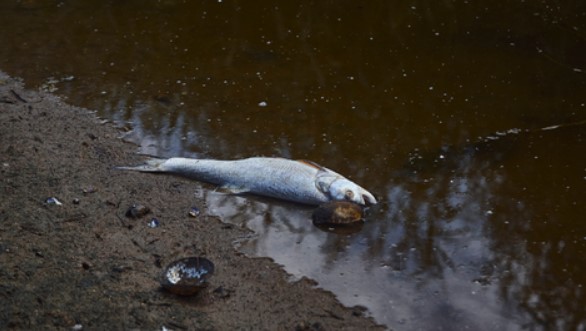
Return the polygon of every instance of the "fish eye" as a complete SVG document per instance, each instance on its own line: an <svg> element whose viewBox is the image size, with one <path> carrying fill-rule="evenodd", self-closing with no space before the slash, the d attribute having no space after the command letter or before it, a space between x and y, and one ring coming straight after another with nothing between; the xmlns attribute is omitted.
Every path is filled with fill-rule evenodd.
<svg viewBox="0 0 586 331"><path fill-rule="evenodd" d="M348 200L352 200L354 197L354 192L350 190L346 190L345 193L345 198Z"/></svg>

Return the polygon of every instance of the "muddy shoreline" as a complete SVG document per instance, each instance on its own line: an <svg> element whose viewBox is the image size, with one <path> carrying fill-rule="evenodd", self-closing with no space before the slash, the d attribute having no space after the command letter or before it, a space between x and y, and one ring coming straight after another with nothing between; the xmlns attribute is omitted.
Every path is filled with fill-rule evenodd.
<svg viewBox="0 0 586 331"><path fill-rule="evenodd" d="M141 157L135 153L137 147L118 139L121 133L109 122L100 120L89 110L68 105L53 95L23 87L22 83L0 72L0 237L0 329L52 329L65 330L80 327L84 330L110 329L171 330L331 330L384 329L373 322L360 307L344 308L331 293L314 288L316 284L306 279L290 284L287 274L271 260L245 257L233 248L234 241L247 236L249 232L207 216L205 203L194 198L194 184L190 180L169 176L146 176L142 174L116 171L113 166L140 163ZM172 260L188 256L203 256L215 262L216 271L208 288L193 298L180 298L161 290L158 279L163 267ZM135 203L145 204L152 212L139 220L125 217L126 208ZM160 219L161 227L151 228L146 225L152 216ZM191 206L197 206L202 212L197 218L188 217ZM56 197L63 205L45 204L47 197Z"/></svg>

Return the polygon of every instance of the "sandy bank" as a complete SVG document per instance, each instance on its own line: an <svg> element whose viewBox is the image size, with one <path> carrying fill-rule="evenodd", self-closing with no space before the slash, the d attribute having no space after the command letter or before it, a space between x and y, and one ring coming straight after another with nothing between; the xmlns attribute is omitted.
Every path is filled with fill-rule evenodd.
<svg viewBox="0 0 586 331"><path fill-rule="evenodd" d="M0 73L0 285L0 329L69 329L78 324L85 329L119 330L124 329L159 330L164 326L173 330L218 329L285 330L347 330L377 328L371 319L365 318L361 308L348 309L341 306L330 293L315 289L311 281L289 282L281 268L268 259L250 259L233 250L232 241L247 235L247 231L224 224L217 219L206 216L206 205L194 199L194 183L186 179L115 171L113 166L139 163L142 158L135 154L136 147L118 139L119 131L109 123L103 123L90 111L65 104L56 97L39 91L24 90L20 82ZM216 273L206 291L193 298L179 298L161 290L157 279L163 267L173 259L194 255L205 256L216 264ZM127 219L125 211L133 202L149 206L152 213L139 220ZM202 212L198 218L189 218L188 213L190 206L198 206ZM163 226L154 229L147 226L150 217L157 217ZM44 199L56 196L64 205L46 205Z"/></svg>

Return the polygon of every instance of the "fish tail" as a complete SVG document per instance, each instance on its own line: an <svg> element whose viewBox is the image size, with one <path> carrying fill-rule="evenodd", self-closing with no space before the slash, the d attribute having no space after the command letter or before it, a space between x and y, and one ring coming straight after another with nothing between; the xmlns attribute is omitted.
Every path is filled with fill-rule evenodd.
<svg viewBox="0 0 586 331"><path fill-rule="evenodd" d="M168 160L166 159L154 158L150 158L146 160L144 164L136 166L125 166L115 167L115 169L122 170L136 171L145 172L164 172L166 171L164 167L163 168L162 164Z"/></svg>

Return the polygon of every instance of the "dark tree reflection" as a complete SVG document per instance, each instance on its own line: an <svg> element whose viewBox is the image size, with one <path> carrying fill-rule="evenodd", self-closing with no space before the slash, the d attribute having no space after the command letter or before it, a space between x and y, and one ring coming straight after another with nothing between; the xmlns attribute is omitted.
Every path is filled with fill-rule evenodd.
<svg viewBox="0 0 586 331"><path fill-rule="evenodd" d="M420 153L393 175L404 180L402 184L390 187L383 202L369 210L366 224L359 233L340 235L321 231L311 224L311 208L252 197L239 197L210 193L208 197L210 208L225 220L248 226L259 235L251 242L239 244L248 254L272 257L296 277L308 276L317 280L322 287L332 290L347 304L364 304L379 319L390 325L408 325L412 328L457 328L464 326L486 329L517 329L523 327L546 330L580 329L586 323L582 308L586 302L583 290L586 232L580 217L585 211L580 199L585 190L580 166L568 161L568 156L578 152L585 132L581 127L553 132L522 132L457 148L443 148L440 153Z"/></svg>

